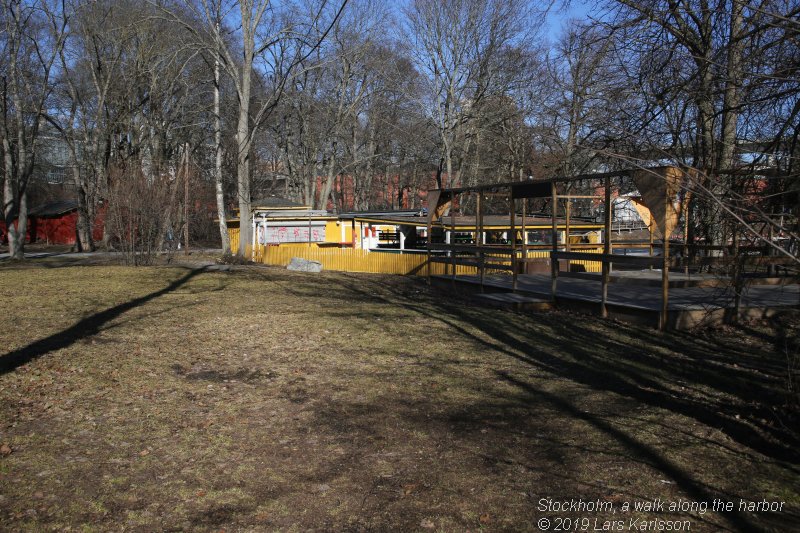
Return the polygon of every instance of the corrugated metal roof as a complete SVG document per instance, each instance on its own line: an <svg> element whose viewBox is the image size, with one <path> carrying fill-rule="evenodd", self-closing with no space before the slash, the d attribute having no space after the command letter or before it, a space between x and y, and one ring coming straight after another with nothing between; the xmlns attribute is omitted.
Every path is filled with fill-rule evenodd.
<svg viewBox="0 0 800 533"><path fill-rule="evenodd" d="M282 218L299 219L320 217L327 218L337 218L324 210L280 210L254 209L253 213L257 219L262 217L271 218Z"/></svg>
<svg viewBox="0 0 800 533"><path fill-rule="evenodd" d="M354 221L374 224L427 226L427 218L421 216L415 217L379 216L356 216ZM448 229L454 225L458 229L476 229L478 222L476 216L458 216L452 217L448 215L440 218L433 226ZM511 228L510 215L485 215L483 221L484 228ZM553 220L549 217L525 216L525 226L531 229L538 228L550 228ZM594 229L601 229L603 225L594 221L588 220L582 218L572 217L570 221L571 227L577 229L583 228ZM522 216L518 214L515 218L515 227L521 229L522 225ZM559 216L556 220L558 226L565 226L566 222L565 218Z"/></svg>
<svg viewBox="0 0 800 533"><path fill-rule="evenodd" d="M358 211L339 213L339 219L352 219L357 218L361 219L368 218L390 218L392 219L400 217L422 217L427 210L423 209L417 209L413 210L400 210L378 211Z"/></svg>
<svg viewBox="0 0 800 533"><path fill-rule="evenodd" d="M29 216L44 217L56 217L77 209L79 204L74 200L62 200L38 205L28 211Z"/></svg>
<svg viewBox="0 0 800 533"><path fill-rule="evenodd" d="M437 223L445 227L454 225L458 226L476 226L478 222L476 216L457 216L453 217L448 215L440 218ZM506 215L487 215L483 217L483 223L484 227L493 226L510 227L511 223L510 216ZM525 216L525 225L530 227L539 226L552 226L552 217ZM573 226L581 226L586 225L602 227L602 224L593 221L589 221L575 217L571 217L570 222ZM515 226L521 227L523 222L520 214L515 217ZM557 225L562 225L566 224L566 219L559 216L556 220Z"/></svg>

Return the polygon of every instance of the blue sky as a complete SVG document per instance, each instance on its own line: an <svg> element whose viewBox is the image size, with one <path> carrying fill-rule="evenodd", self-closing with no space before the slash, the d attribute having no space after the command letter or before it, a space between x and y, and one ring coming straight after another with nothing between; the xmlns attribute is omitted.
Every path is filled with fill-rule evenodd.
<svg viewBox="0 0 800 533"><path fill-rule="evenodd" d="M572 0L568 8L563 8L556 4L548 15L543 30L543 35L552 43L558 40L564 24L571 19L583 19L599 4L595 1L587 0Z"/></svg>

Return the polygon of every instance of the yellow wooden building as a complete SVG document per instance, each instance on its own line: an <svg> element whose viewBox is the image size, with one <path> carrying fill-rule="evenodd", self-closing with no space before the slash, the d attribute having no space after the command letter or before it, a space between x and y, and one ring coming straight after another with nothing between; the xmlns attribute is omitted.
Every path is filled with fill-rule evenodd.
<svg viewBox="0 0 800 533"><path fill-rule="evenodd" d="M443 265L429 262L427 254L429 234L427 211L421 210L353 212L337 214L278 199L255 204L251 218L252 241L248 247L250 260L283 267L295 256L322 262L326 270L404 274L444 273ZM511 241L510 231L516 231L516 243L529 245L528 257L546 257L552 234L552 219L533 216L517 216L513 222L509 216L487 216L479 221L474 216L443 216L429 228L434 243L504 245ZM564 244L568 230L571 244L593 245L601 241L601 225L581 220L558 220L558 242ZM229 219L228 225L232 248L238 249L239 219ZM464 274L472 271L465 267Z"/></svg>

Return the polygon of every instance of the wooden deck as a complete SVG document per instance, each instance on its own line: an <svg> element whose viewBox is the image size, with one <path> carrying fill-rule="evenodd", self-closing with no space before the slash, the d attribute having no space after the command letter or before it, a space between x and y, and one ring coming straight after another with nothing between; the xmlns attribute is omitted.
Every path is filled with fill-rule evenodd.
<svg viewBox="0 0 800 533"><path fill-rule="evenodd" d="M677 286L669 290L667 326L671 328L683 329L706 323L713 324L734 320L734 290L727 284L712 283L699 286ZM617 283L609 283L607 306L611 317L633 322L657 326L661 308L661 288L647 283L627 283L618 276ZM754 284L745 287L741 298L740 317L764 317L773 315L779 311L800 306L800 286L796 284L773 285L763 284ZM599 312L601 303L601 283L592 279L559 276L555 302L558 307L588 312ZM511 276L486 276L482 292L479 276L462 275L455 278L448 276L431 276L437 286L447 289L467 292L504 293L513 293ZM523 296L549 300L551 296L551 277L546 274L519 275L516 293ZM644 281L651 274L642 274Z"/></svg>

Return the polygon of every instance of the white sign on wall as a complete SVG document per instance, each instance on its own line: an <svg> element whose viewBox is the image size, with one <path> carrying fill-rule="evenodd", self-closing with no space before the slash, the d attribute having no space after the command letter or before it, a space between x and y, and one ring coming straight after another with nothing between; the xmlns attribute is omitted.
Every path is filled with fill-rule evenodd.
<svg viewBox="0 0 800 533"><path fill-rule="evenodd" d="M288 243L311 242L324 242L325 238L325 224L297 225L286 224L285 225L269 225L271 226L258 225L257 236L259 244L273 244Z"/></svg>

